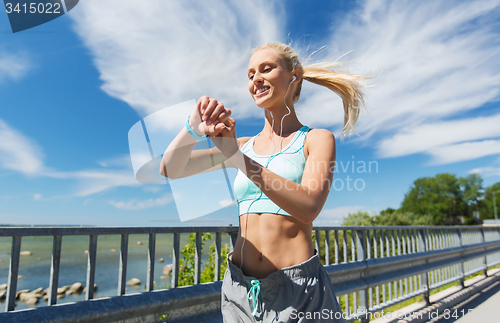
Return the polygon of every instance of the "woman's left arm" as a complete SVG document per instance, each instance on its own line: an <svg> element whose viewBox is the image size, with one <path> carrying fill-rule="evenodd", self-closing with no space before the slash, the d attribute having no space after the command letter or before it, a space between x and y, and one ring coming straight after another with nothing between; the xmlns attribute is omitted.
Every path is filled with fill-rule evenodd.
<svg viewBox="0 0 500 323"><path fill-rule="evenodd" d="M257 163L239 151L235 155L230 158L235 166L245 173L249 179L253 182L276 204L295 218L304 223L309 224L318 216L321 211L328 196L332 183L336 155L335 138L331 132L325 129L314 129L309 132L307 138L308 156L304 170L301 183L299 184L278 175Z"/></svg>

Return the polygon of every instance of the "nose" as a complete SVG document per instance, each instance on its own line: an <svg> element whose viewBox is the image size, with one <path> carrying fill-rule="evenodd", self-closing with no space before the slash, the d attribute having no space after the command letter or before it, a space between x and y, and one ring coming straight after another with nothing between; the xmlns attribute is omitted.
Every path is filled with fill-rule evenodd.
<svg viewBox="0 0 500 323"><path fill-rule="evenodd" d="M256 84L261 83L263 79L262 80L262 76L261 73L257 72L256 72L253 77L253 83Z"/></svg>

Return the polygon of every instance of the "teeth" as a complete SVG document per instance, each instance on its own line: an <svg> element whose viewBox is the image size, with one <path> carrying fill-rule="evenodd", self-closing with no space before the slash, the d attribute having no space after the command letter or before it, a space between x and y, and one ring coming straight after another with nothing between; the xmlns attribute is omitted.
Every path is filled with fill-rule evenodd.
<svg viewBox="0 0 500 323"><path fill-rule="evenodd" d="M256 91L256 94L259 94L269 89L269 87L263 87L265 88L261 88Z"/></svg>

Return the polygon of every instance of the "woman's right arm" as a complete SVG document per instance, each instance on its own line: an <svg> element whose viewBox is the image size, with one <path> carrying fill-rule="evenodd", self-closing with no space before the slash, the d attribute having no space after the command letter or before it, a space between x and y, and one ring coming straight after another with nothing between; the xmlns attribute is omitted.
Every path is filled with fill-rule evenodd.
<svg viewBox="0 0 500 323"><path fill-rule="evenodd" d="M169 151L169 147L163 156L161 163L160 174L171 179L181 178L216 170L224 168L235 168L236 166L216 147L209 149L192 150L195 144L187 146L183 146L182 149L177 149L174 155ZM252 137L242 137L237 139L240 148ZM184 167L182 167L181 159L187 155L187 160L184 161ZM177 136L180 137L181 133Z"/></svg>
<svg viewBox="0 0 500 323"><path fill-rule="evenodd" d="M209 171L217 170L222 168L222 161L226 168L235 166L222 153L217 147L210 149L197 150L193 151L193 149L196 144L197 140L190 135L184 127L167 148L161 160L160 173L164 176L170 178L181 178ZM207 97L202 97L198 102L196 107L191 115L189 122L190 127L199 134L202 130L212 136L216 136L224 127L223 123L229 118L231 111L224 108L223 104ZM214 120L202 120L202 114L206 111L213 111L212 115L219 116ZM237 139L240 147L248 140L248 137Z"/></svg>

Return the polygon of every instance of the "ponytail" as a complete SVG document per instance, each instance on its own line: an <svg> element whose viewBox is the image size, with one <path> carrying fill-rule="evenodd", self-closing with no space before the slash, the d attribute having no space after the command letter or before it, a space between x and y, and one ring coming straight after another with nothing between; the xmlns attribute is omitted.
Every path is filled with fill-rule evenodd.
<svg viewBox="0 0 500 323"><path fill-rule="evenodd" d="M364 105L363 92L362 94L361 88L365 86L361 81L368 77L334 70L342 64L338 63L321 63L305 66L303 68L303 73L302 78L310 82L326 87L340 96L343 102L344 114L344 126L342 132L341 138L354 132L354 127L357 121L360 111Z"/></svg>
<svg viewBox="0 0 500 323"><path fill-rule="evenodd" d="M344 126L342 132L341 139L355 131L354 127L357 121L360 111L364 105L363 94L361 90L365 86L362 82L363 79L367 79L368 77L335 70L343 64L339 63L321 63L309 65L303 67L298 58L298 56L292 48L280 42L273 42L264 44L254 49L253 53L263 49L273 49L281 56L290 72L298 68L302 71L302 78L312 83L326 87L340 96L343 102L344 114ZM299 100L302 84L302 79L297 85L293 98L294 103Z"/></svg>

